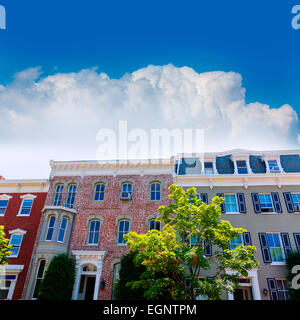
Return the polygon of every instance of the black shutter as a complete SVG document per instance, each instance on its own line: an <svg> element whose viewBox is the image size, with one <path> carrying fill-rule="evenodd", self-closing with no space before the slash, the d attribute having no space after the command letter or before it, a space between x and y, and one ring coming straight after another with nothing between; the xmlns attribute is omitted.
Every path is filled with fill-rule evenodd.
<svg viewBox="0 0 300 320"><path fill-rule="evenodd" d="M283 244L286 257L292 252L292 251L289 235L288 233L281 233L282 242Z"/></svg>
<svg viewBox="0 0 300 320"><path fill-rule="evenodd" d="M267 237L266 233L258 233L262 252L264 262L266 263L270 263L272 262L270 253L268 244Z"/></svg>
<svg viewBox="0 0 300 320"><path fill-rule="evenodd" d="M300 249L300 233L294 233L293 236L294 234L294 238L297 250L298 252Z"/></svg>
<svg viewBox="0 0 300 320"><path fill-rule="evenodd" d="M294 208L293 199L292 201L291 193L289 192L285 192L283 193L287 209L289 213L293 213L295 211Z"/></svg>
<svg viewBox="0 0 300 320"><path fill-rule="evenodd" d="M280 201L279 194L276 192L272 192L271 194L275 210L278 213L282 213L282 209Z"/></svg>
<svg viewBox="0 0 300 320"><path fill-rule="evenodd" d="M201 193L200 196L201 200L205 203L208 204L208 197L207 193Z"/></svg>
<svg viewBox="0 0 300 320"><path fill-rule="evenodd" d="M243 235L243 241L245 246L251 246L252 244L250 232L244 232Z"/></svg>
<svg viewBox="0 0 300 320"><path fill-rule="evenodd" d="M241 213L245 213L247 212L246 207L245 198L243 193L237 193L237 197L239 209L240 214Z"/></svg>
<svg viewBox="0 0 300 320"><path fill-rule="evenodd" d="M259 198L258 193L253 193L251 194L253 203L254 211L257 213L261 213L261 208Z"/></svg>
<svg viewBox="0 0 300 320"><path fill-rule="evenodd" d="M274 278L267 278L267 279L269 290L271 300L278 300L278 294L277 290L276 281Z"/></svg>
<svg viewBox="0 0 300 320"><path fill-rule="evenodd" d="M225 205L224 201L225 203L225 200L221 203L221 213L226 213L226 209ZM223 193L217 193L217 196L221 197L225 199L224 195Z"/></svg>

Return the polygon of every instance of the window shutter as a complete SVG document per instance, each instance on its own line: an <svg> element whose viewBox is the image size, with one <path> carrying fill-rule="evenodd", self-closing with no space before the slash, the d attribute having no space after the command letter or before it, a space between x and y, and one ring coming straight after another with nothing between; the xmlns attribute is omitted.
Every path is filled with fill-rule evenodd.
<svg viewBox="0 0 300 320"><path fill-rule="evenodd" d="M295 233L293 234L294 236L296 247L299 252L300 248L300 233Z"/></svg>
<svg viewBox="0 0 300 320"><path fill-rule="evenodd" d="M210 244L206 245L205 246L205 256L212 256L212 245Z"/></svg>
<svg viewBox="0 0 300 320"><path fill-rule="evenodd" d="M289 192L285 192L283 193L287 209L289 213L293 213L294 211L294 205L292 200L291 193Z"/></svg>
<svg viewBox="0 0 300 320"><path fill-rule="evenodd" d="M200 195L201 199L204 203L208 204L208 197L207 193L201 193Z"/></svg>
<svg viewBox="0 0 300 320"><path fill-rule="evenodd" d="M276 212L278 213L282 213L282 207L280 201L279 194L276 192L272 192L271 194L273 202L275 209Z"/></svg>
<svg viewBox="0 0 300 320"><path fill-rule="evenodd" d="M267 239L266 233L259 233L259 237L262 253L264 262L267 263L271 263L271 257L268 244Z"/></svg>
<svg viewBox="0 0 300 320"><path fill-rule="evenodd" d="M292 251L289 235L288 233L281 233L282 242L284 247L285 255L288 256Z"/></svg>
<svg viewBox="0 0 300 320"><path fill-rule="evenodd" d="M255 213L261 213L261 209L258 193L252 193L251 195L252 197L253 205Z"/></svg>
<svg viewBox="0 0 300 320"><path fill-rule="evenodd" d="M250 232L246 232L244 233L243 234L243 241L245 246L251 246L252 244Z"/></svg>
<svg viewBox="0 0 300 320"><path fill-rule="evenodd" d="M226 200L224 200L221 205L221 213L226 213L226 209L224 201ZM222 193L217 193L217 196L221 197L225 199L224 194Z"/></svg>
<svg viewBox="0 0 300 320"><path fill-rule="evenodd" d="M237 193L237 197L239 209L240 214L241 213L246 213L246 209L245 198L243 193Z"/></svg>
<svg viewBox="0 0 300 320"><path fill-rule="evenodd" d="M267 278L267 279L269 290L271 300L278 300L278 294L277 289L276 282L274 278Z"/></svg>

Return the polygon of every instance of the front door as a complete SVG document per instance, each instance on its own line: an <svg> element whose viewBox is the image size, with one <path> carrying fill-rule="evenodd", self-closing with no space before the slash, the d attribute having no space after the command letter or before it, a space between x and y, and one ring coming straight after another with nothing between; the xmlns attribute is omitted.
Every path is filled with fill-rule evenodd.
<svg viewBox="0 0 300 320"><path fill-rule="evenodd" d="M234 300L253 300L252 293L252 287L250 286L245 286L234 290Z"/></svg>
<svg viewBox="0 0 300 320"><path fill-rule="evenodd" d="M85 295L84 300L93 300L94 293L95 287L95 276L87 276L86 283Z"/></svg>

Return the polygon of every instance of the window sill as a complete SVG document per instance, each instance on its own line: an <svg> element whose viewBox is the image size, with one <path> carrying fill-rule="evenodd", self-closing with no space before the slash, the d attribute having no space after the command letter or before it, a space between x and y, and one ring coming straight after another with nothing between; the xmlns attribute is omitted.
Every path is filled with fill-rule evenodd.
<svg viewBox="0 0 300 320"><path fill-rule="evenodd" d="M261 212L262 215L275 215L278 213L276 212Z"/></svg>
<svg viewBox="0 0 300 320"><path fill-rule="evenodd" d="M286 262L273 262L269 265L274 266L285 266L286 264Z"/></svg>
<svg viewBox="0 0 300 320"><path fill-rule="evenodd" d="M118 244L117 242L117 246L129 246L126 244Z"/></svg>
<svg viewBox="0 0 300 320"><path fill-rule="evenodd" d="M98 244L91 244L87 243L86 245L90 247L96 247L100 245Z"/></svg>
<svg viewBox="0 0 300 320"><path fill-rule="evenodd" d="M238 212L227 212L224 214L229 215L238 215L242 213Z"/></svg>
<svg viewBox="0 0 300 320"><path fill-rule="evenodd" d="M28 217L31 215L29 214L18 214L15 216L20 217Z"/></svg>

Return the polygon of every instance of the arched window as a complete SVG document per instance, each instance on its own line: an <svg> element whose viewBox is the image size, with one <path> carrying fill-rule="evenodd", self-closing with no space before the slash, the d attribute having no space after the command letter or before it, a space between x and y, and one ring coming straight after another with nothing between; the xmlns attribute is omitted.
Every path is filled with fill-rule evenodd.
<svg viewBox="0 0 300 320"><path fill-rule="evenodd" d="M89 222L88 240L88 244L91 245L98 245L100 231L100 227L101 223L99 220L93 220Z"/></svg>
<svg viewBox="0 0 300 320"><path fill-rule="evenodd" d="M97 201L102 201L104 200L105 188L105 184L103 183L99 183L95 185L95 189L94 200Z"/></svg>
<svg viewBox="0 0 300 320"><path fill-rule="evenodd" d="M130 199L131 201L132 197L132 191L133 187L132 183L124 183L122 184L121 199Z"/></svg>
<svg viewBox="0 0 300 320"><path fill-rule="evenodd" d="M126 242L123 237L124 237L125 234L129 233L130 229L130 222L127 220L120 220L118 226L118 244L126 244Z"/></svg>
<svg viewBox="0 0 300 320"><path fill-rule="evenodd" d="M149 226L149 230L156 230L160 231L160 222L159 222L154 219L152 219L151 221L150 219Z"/></svg>
<svg viewBox="0 0 300 320"><path fill-rule="evenodd" d="M60 206L62 201L62 197L64 188L64 185L63 184L60 184L56 185L53 201L53 206Z"/></svg>
<svg viewBox="0 0 300 320"><path fill-rule="evenodd" d="M73 208L76 194L77 186L76 184L70 184L68 188L68 192L66 202L66 207L71 208Z"/></svg>
<svg viewBox="0 0 300 320"><path fill-rule="evenodd" d="M47 230L46 241L51 241L52 239L53 234L54 230L54 227L56 218L55 216L51 216L49 219L48 228Z"/></svg>
<svg viewBox="0 0 300 320"><path fill-rule="evenodd" d="M68 218L64 217L63 217L61 221L61 223L59 231L58 242L64 242L65 240L65 236L68 224Z"/></svg>
<svg viewBox="0 0 300 320"><path fill-rule="evenodd" d="M161 184L157 182L153 182L152 184L151 182L150 189L150 200L154 201L158 201L161 200Z"/></svg>
<svg viewBox="0 0 300 320"><path fill-rule="evenodd" d="M35 287L33 295L33 299L37 299L38 297L39 290L40 284L42 280L44 273L45 269L46 261L47 260L43 259L39 261L38 269L36 278L35 283Z"/></svg>

